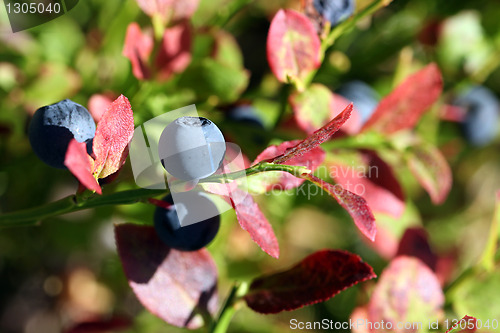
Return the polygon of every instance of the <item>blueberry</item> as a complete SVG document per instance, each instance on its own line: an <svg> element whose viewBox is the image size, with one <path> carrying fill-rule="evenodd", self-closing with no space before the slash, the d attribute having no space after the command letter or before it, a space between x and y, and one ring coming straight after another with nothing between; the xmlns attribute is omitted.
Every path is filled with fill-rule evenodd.
<svg viewBox="0 0 500 333"><path fill-rule="evenodd" d="M376 91L367 84L361 81L355 80L347 83L341 86L337 91L337 93L352 102L359 113L361 117L361 122L364 123L368 120L377 107L380 97Z"/></svg>
<svg viewBox="0 0 500 333"><path fill-rule="evenodd" d="M313 4L318 13L331 23L332 26L335 26L346 19L353 14L355 6L355 0L313 0Z"/></svg>
<svg viewBox="0 0 500 333"><path fill-rule="evenodd" d="M492 141L498 132L500 116L500 102L492 91L483 86L471 86L453 102L456 105L464 107L467 111L463 124L463 128L466 139L474 146L483 146Z"/></svg>
<svg viewBox="0 0 500 333"><path fill-rule="evenodd" d="M156 231L161 240L168 246L175 249L183 251L193 251L198 250L204 247L212 241L218 232L220 225L220 217L214 204L211 200L198 191L189 191L175 194L175 205L170 206L168 209L157 207L154 214L154 223ZM201 215L206 213L218 214L217 215L193 224L186 225L181 227L181 223L178 214L181 215L183 220L190 219L190 220L203 219ZM168 195L162 199L171 204L173 203L172 195Z"/></svg>
<svg viewBox="0 0 500 333"><path fill-rule="evenodd" d="M68 145L71 139L75 138L79 142L87 142L95 136L96 127L92 117L86 108L68 99L66 99L57 103L39 108L35 113L31 121L29 129L29 138L32 148L35 153L42 161L51 166L57 168L65 169L64 160Z"/></svg>
<svg viewBox="0 0 500 333"><path fill-rule="evenodd" d="M263 129L264 125L261 119L252 106L248 105L240 105L231 109L227 114L228 120L239 123Z"/></svg>
<svg viewBox="0 0 500 333"><path fill-rule="evenodd" d="M182 180L188 181L200 179L207 177L215 173L222 163L226 149L224 137L219 129L214 123L207 119L202 117L180 117L168 125L163 131L160 137L158 145L158 150L160 158L164 167L171 175Z"/></svg>

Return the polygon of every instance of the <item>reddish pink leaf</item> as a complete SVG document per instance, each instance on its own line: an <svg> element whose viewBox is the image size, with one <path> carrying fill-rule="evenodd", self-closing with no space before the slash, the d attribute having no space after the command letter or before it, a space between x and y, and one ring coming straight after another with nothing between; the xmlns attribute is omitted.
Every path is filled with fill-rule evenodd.
<svg viewBox="0 0 500 333"><path fill-rule="evenodd" d="M152 17L157 16L161 18L163 22L177 21L190 18L193 15L197 8L200 0L137 0L139 7L148 15Z"/></svg>
<svg viewBox="0 0 500 333"><path fill-rule="evenodd" d="M433 203L436 204L440 204L445 201L452 186L452 173L448 163L441 153L435 146L427 144L418 144L410 147L408 154L408 158L407 162L410 170L422 186L429 194Z"/></svg>
<svg viewBox="0 0 500 333"><path fill-rule="evenodd" d="M122 54L131 61L133 74L138 79L142 80L150 78L150 70L148 64L149 58L153 49L154 44L152 35L147 34L143 34L140 27L137 23L134 22L129 24L127 30Z"/></svg>
<svg viewBox="0 0 500 333"><path fill-rule="evenodd" d="M129 224L115 225L115 234L119 255L130 286L139 300L147 310L174 326L196 329L204 324L199 312L215 313L217 306L217 270L214 262L206 249L190 252L177 251L166 246L158 237L154 227Z"/></svg>
<svg viewBox="0 0 500 333"><path fill-rule="evenodd" d="M282 164L290 165L304 166L313 171L324 161L326 155L323 149L319 147L316 147L302 155L292 158ZM265 185L267 190L275 189L286 190L297 187L303 183L304 179L297 178L289 173L276 171L281 174L275 181L267 182ZM301 140L285 141L279 145L274 145L267 147L261 154L260 153L252 164L253 165L265 160L268 160L281 155L288 149L296 146ZM266 176L266 172L252 177Z"/></svg>
<svg viewBox="0 0 500 333"><path fill-rule="evenodd" d="M466 113L466 109L460 106L453 105L449 105L447 104L442 107L440 111L440 118L443 120L455 122L463 122L465 119Z"/></svg>
<svg viewBox="0 0 500 333"><path fill-rule="evenodd" d="M414 332L417 330L407 330L397 327L397 323L406 323L421 322L424 327L428 327L428 323L438 318L444 303L444 294L434 273L424 264L419 259L403 256L394 259L383 272L374 290L370 301L368 305L368 320L372 322L382 322L391 323L394 332Z"/></svg>
<svg viewBox="0 0 500 333"><path fill-rule="evenodd" d="M397 253L397 256L405 255L406 256L415 257L419 259L424 263L431 269L435 272L438 258L431 248L428 240L428 236L426 231L422 228L408 228L401 239Z"/></svg>
<svg viewBox="0 0 500 333"><path fill-rule="evenodd" d="M446 333L473 333L477 331L478 327L477 323L477 319L474 317L465 315L459 322L458 322L452 327L448 330L447 329Z"/></svg>
<svg viewBox="0 0 500 333"><path fill-rule="evenodd" d="M288 149L283 154L272 159L272 162L278 164L283 164L290 159L298 157L303 155L307 153L329 139L333 134L337 132L340 128L349 118L351 114L352 110L352 104L349 104L345 109L327 124L299 143L295 146Z"/></svg>
<svg viewBox="0 0 500 333"><path fill-rule="evenodd" d="M134 122L132 109L128 100L125 96L121 95L108 108L97 125L96 133L93 142L93 150L96 158L93 170L93 174L100 178L104 178L111 174L115 173L124 163L128 154L128 144L132 138L134 130Z"/></svg>
<svg viewBox="0 0 500 333"><path fill-rule="evenodd" d="M69 329L64 332L66 333L103 333L114 332L127 329L133 325L133 321L126 317L114 316L110 318L103 318L82 322L77 324Z"/></svg>
<svg viewBox="0 0 500 333"><path fill-rule="evenodd" d="M118 96L112 93L106 93L104 94L95 94L91 96L88 102L88 109L95 121L99 122L101 117L110 105Z"/></svg>
<svg viewBox="0 0 500 333"><path fill-rule="evenodd" d="M255 311L262 313L275 313L297 309L304 306L326 301L340 292L356 284L376 277L371 267L362 261L359 256L344 251L334 250L321 250L307 257L290 269L282 272L260 277L254 280L244 298L248 306Z"/></svg>
<svg viewBox="0 0 500 333"><path fill-rule="evenodd" d="M390 134L405 129L414 127L422 116L438 99L441 94L443 86L442 78L439 69L436 64L432 63L416 73L408 77L395 89L381 101L371 117L363 126L362 131L369 129L373 129L383 133Z"/></svg>
<svg viewBox="0 0 500 333"><path fill-rule="evenodd" d="M347 190L363 197L373 211L385 213L397 218L401 216L405 208L405 198L401 187L390 166L385 163L375 152L366 150L360 153L366 165L358 166L348 165L337 162L335 163L328 163L331 177L340 185Z"/></svg>
<svg viewBox="0 0 500 333"><path fill-rule="evenodd" d="M91 171L93 162L91 157L87 154L86 147L86 143L82 142L82 144L74 139L72 139L69 144L66 154L64 163L75 177L79 180L80 183L90 190L94 191L102 195L102 191L97 181L93 176Z"/></svg>
<svg viewBox="0 0 500 333"><path fill-rule="evenodd" d="M367 307L365 306L362 306L355 308L351 314L350 318L350 322L355 323L357 323L351 327L351 332L354 333L370 333L369 327L368 325L358 324L359 323L365 323L367 319L368 315Z"/></svg>
<svg viewBox="0 0 500 333"><path fill-rule="evenodd" d="M375 219L365 199L345 189L340 184L332 185L310 174L304 174L302 177L314 183L324 190L330 195L335 198L340 205L350 214L353 219L355 224L362 233L372 241L375 241L376 231Z"/></svg>
<svg viewBox="0 0 500 333"><path fill-rule="evenodd" d="M253 241L264 251L271 256L275 258L279 258L279 245L271 225L261 211L257 204L253 199L252 196L239 189L236 189L231 192L233 196L231 200L233 206L235 210L238 221L241 227L249 233Z"/></svg>
<svg viewBox="0 0 500 333"><path fill-rule="evenodd" d="M183 23L165 30L164 33L160 49L157 55L156 62L156 66L159 71L157 75L158 79L163 80L167 80L175 73L180 73L188 66L191 61L191 29L187 23Z"/></svg>
<svg viewBox="0 0 500 333"><path fill-rule="evenodd" d="M332 93L328 88L321 84L313 84L302 92L295 92L289 97L289 102L292 107L296 121L300 128L309 133L313 133L316 129L321 127L328 123L331 119L338 115L339 110L343 110L351 103L343 97ZM351 134L357 133L361 127L361 118L355 109L342 128L344 132Z"/></svg>
<svg viewBox="0 0 500 333"><path fill-rule="evenodd" d="M273 73L281 82L295 81L300 84L311 72L320 66L320 40L311 21L304 15L293 10L279 10L273 19L270 26L267 41L267 56L268 62Z"/></svg>
<svg viewBox="0 0 500 333"><path fill-rule="evenodd" d="M157 199L151 198L149 198L148 201L149 202L154 205L161 208L168 210L173 205L165 201Z"/></svg>

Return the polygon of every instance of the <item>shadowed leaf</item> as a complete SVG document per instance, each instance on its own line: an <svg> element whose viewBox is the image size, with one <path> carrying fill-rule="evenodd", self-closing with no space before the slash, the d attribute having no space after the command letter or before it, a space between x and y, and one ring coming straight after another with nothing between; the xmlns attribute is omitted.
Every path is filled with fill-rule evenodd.
<svg viewBox="0 0 500 333"><path fill-rule="evenodd" d="M133 114L130 103L126 97L122 95L111 104L101 118L100 122L97 125L96 133L93 142L93 150L96 158L93 170L94 177L104 178L111 174L115 173L124 163L128 154L128 144L132 138L134 131L134 123Z"/></svg>
<svg viewBox="0 0 500 333"><path fill-rule="evenodd" d="M295 266L286 271L260 277L254 280L244 298L248 306L255 311L262 313L275 313L292 310L316 303L326 301L340 292L356 284L376 277L371 267L362 261L359 256L344 251L332 250L321 250L307 257Z"/></svg>
<svg viewBox="0 0 500 333"><path fill-rule="evenodd" d="M77 324L64 332L67 333L100 333L115 332L123 330L130 328L133 324L132 320L126 317L116 316L112 317L86 321Z"/></svg>
<svg viewBox="0 0 500 333"><path fill-rule="evenodd" d="M429 194L433 203L436 204L440 204L445 201L452 186L452 173L448 163L440 151L435 146L428 144L414 144L409 149L407 162L410 170L422 186Z"/></svg>
<svg viewBox="0 0 500 333"><path fill-rule="evenodd" d="M429 322L440 318L444 301L444 295L442 291L438 280L433 272L423 263L419 259L404 256L400 256L391 261L388 267L383 271L377 284L374 290L368 306L368 320L372 322L381 322L383 319L386 323L391 322L394 332L416 332L416 329L412 329L398 328L397 323L420 323L425 327Z"/></svg>
<svg viewBox="0 0 500 333"><path fill-rule="evenodd" d="M172 249L166 246L157 235L154 227L129 224L115 225L115 236L119 254L126 276L132 289L139 300L150 312L172 325L194 329L201 327L204 323L201 314L215 313L217 308L217 272L216 267L209 253L206 249L190 252L185 252Z"/></svg>
<svg viewBox="0 0 500 333"><path fill-rule="evenodd" d="M303 79L315 69L320 66L320 40L311 21L304 15L293 10L279 10L271 22L267 39L267 59L273 74L282 82L294 81L300 84Z"/></svg>
<svg viewBox="0 0 500 333"><path fill-rule="evenodd" d="M66 154L64 163L75 177L80 181L80 183L90 190L94 191L100 194L102 194L101 188L96 180L93 176L91 171L93 162L92 158L87 154L86 145L87 144L83 142L81 143L72 138L69 144Z"/></svg>
<svg viewBox="0 0 500 333"><path fill-rule="evenodd" d="M408 228L403 235L400 242L398 247L397 256L401 256L403 255L408 256L415 257L419 259L428 266L431 270L435 271L438 258L431 248L428 240L428 236L424 228Z"/></svg>
<svg viewBox="0 0 500 333"><path fill-rule="evenodd" d="M443 84L439 69L436 64L432 63L414 74L408 77L386 97L382 99L377 108L369 120L363 126L362 131L369 129L373 129L383 133L390 134L404 129L413 128L417 123L423 114L437 101L442 92Z"/></svg>
<svg viewBox="0 0 500 333"><path fill-rule="evenodd" d="M302 177L312 182L324 190L330 195L335 198L340 205L348 212L353 219L355 224L362 233L372 241L374 241L377 232L376 228L375 219L365 199L345 189L340 184L332 185L310 174L304 174Z"/></svg>
<svg viewBox="0 0 500 333"><path fill-rule="evenodd" d="M183 23L165 30L159 51L156 60L156 66L158 70L157 78L161 80L167 80L175 73L180 73L185 70L191 61L191 31L189 26L187 23Z"/></svg>

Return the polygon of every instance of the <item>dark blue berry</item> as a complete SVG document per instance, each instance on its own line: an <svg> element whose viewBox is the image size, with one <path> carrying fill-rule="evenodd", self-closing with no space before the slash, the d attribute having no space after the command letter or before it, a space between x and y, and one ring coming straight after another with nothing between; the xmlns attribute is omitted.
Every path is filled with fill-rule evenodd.
<svg viewBox="0 0 500 333"><path fill-rule="evenodd" d="M467 111L463 125L463 128L466 139L474 146L483 146L489 143L494 139L498 132L498 128L500 119L500 103L494 92L483 86L472 86L456 99L454 104L464 107Z"/></svg>
<svg viewBox="0 0 500 333"><path fill-rule="evenodd" d="M218 214L217 208L211 200L198 191L190 191L182 193L175 193L175 205L170 206L168 209L157 207L154 214L154 224L158 235L163 242L168 246L175 249L183 251L193 251L198 250L204 247L212 241L218 232L220 224L220 217ZM203 219L203 216L214 216L196 223L187 225L181 227L181 222L178 215L177 210L182 211L181 215L182 221L188 220L191 222ZM162 199L172 205L173 199L170 194Z"/></svg>
<svg viewBox="0 0 500 333"><path fill-rule="evenodd" d="M95 135L96 128L94 120L86 108L68 99L57 103L39 108L35 113L31 121L29 129L29 138L32 148L35 153L42 161L51 166L57 168L65 169L64 160L69 142L74 138L79 142L86 142L92 139Z"/></svg>
<svg viewBox="0 0 500 333"><path fill-rule="evenodd" d="M164 168L173 176L182 180L189 181L205 178L215 173L220 166L224 158L226 147L224 138L220 130L214 123L207 119L202 117L180 117L168 125L161 134L158 145L158 152Z"/></svg>
<svg viewBox="0 0 500 333"><path fill-rule="evenodd" d="M353 103L354 107L356 108L359 113L361 118L361 122L364 123L369 119L375 110L378 104L380 97L376 91L367 84L361 81L355 80L347 83L341 86L337 91L337 93Z"/></svg>
<svg viewBox="0 0 500 333"><path fill-rule="evenodd" d="M335 26L346 19L353 14L355 7L355 0L313 0L313 4L318 13L331 23L332 26Z"/></svg>
<svg viewBox="0 0 500 333"><path fill-rule="evenodd" d="M262 120L256 112L256 111L252 106L248 105L240 105L231 109L227 114L228 120L235 122L241 123L247 125L257 127L263 129L264 127Z"/></svg>

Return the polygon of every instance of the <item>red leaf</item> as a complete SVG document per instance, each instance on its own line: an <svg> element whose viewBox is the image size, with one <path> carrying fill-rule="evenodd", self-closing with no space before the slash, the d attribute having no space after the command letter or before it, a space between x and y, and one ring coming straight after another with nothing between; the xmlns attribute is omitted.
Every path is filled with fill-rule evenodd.
<svg viewBox="0 0 500 333"><path fill-rule="evenodd" d="M326 155L323 149L319 147L316 147L302 155L297 156L283 163L287 165L304 166L313 171L324 161ZM303 179L298 178L286 172L275 171L280 174L279 178L274 181L267 181L264 186L266 186L266 190L277 189L286 190L294 188L300 185L305 181ZM260 153L252 164L253 165L262 161L271 159L284 153L288 149L297 145L301 140L285 141L279 145L273 145L268 147L261 153ZM269 174L267 172L252 176L251 180L257 177L262 177L263 182L270 179L265 175Z"/></svg>
<svg viewBox="0 0 500 333"><path fill-rule="evenodd" d="M156 66L159 70L157 77L161 80L167 80L175 73L180 73L188 66L191 61L191 31L188 23L183 23L165 30L164 33L160 49L157 55L156 62Z"/></svg>
<svg viewBox="0 0 500 333"><path fill-rule="evenodd" d="M364 198L373 211L385 213L397 218L401 216L405 208L405 198L401 187L390 166L385 163L375 152L366 150L360 153L362 158L366 163L366 165L358 166L348 165L340 163L328 163L330 174L337 184L350 191Z"/></svg>
<svg viewBox="0 0 500 333"><path fill-rule="evenodd" d="M173 205L165 201L157 199L152 198L148 198L148 201L152 204L158 207L168 210Z"/></svg>
<svg viewBox="0 0 500 333"><path fill-rule="evenodd" d="M391 323L393 328L397 328L397 324L403 322L421 322L424 327L431 321L437 319L442 310L444 302L444 295L435 274L424 264L416 258L401 256L393 260L383 272L374 290L368 306L368 320L372 322L382 322ZM413 332L416 330L405 330L401 328L395 332L409 331Z"/></svg>
<svg viewBox="0 0 500 333"><path fill-rule="evenodd" d="M152 17L157 16L161 18L164 23L167 23L171 21L177 21L190 18L194 13L198 7L199 0L137 0L139 7L148 15Z"/></svg>
<svg viewBox="0 0 500 333"><path fill-rule="evenodd" d="M264 251L271 256L275 258L279 258L279 245L271 225L261 211L257 204L253 199L252 196L239 189L232 190L232 196L231 201L236 213L236 215L241 227L249 233L253 241ZM239 204L235 204L236 201Z"/></svg>
<svg viewBox="0 0 500 333"><path fill-rule="evenodd" d="M92 95L88 101L88 109L95 121L99 122L102 116L109 106L118 96L110 92L105 94L96 94Z"/></svg>
<svg viewBox="0 0 500 333"><path fill-rule="evenodd" d="M452 173L449 165L441 153L435 146L428 144L417 144L410 147L408 153L408 158L407 162L410 170L422 186L429 194L433 203L436 204L440 204L445 201L452 186Z"/></svg>
<svg viewBox="0 0 500 333"><path fill-rule="evenodd" d="M100 178L104 178L109 175L115 173L124 163L128 154L127 146L132 138L134 131L134 122L132 109L128 100L125 96L121 95L108 108L97 125L96 133L93 142L93 150L96 158L93 170L93 174Z"/></svg>
<svg viewBox="0 0 500 333"><path fill-rule="evenodd" d="M262 313L275 313L292 310L327 300L344 290L356 284L376 277L371 267L362 261L359 256L344 251L334 250L321 250L307 257L290 269L282 272L260 277L254 280L250 286L249 291L244 297L248 306L255 311Z"/></svg>
<svg viewBox="0 0 500 333"><path fill-rule="evenodd" d="M133 325L133 321L126 317L115 316L110 318L104 318L82 322L76 325L65 331L65 333L107 333L112 331L115 332L120 330L124 330L129 328Z"/></svg>
<svg viewBox="0 0 500 333"><path fill-rule="evenodd" d="M408 77L395 89L381 101L371 117L363 126L362 131L369 129L373 129L383 133L390 134L405 129L414 127L422 116L438 99L441 94L443 86L442 78L439 69L436 64L432 63L416 73Z"/></svg>
<svg viewBox="0 0 500 333"><path fill-rule="evenodd" d="M129 24L127 30L122 54L131 61L133 74L138 79L142 80L150 78L150 70L148 65L148 61L154 46L153 37L148 34L143 34L140 27L137 23L134 22Z"/></svg>
<svg viewBox="0 0 500 333"><path fill-rule="evenodd" d="M289 97L289 102L292 107L296 121L300 128L308 133L312 133L318 128L322 127L331 119L338 115L338 110L342 110L346 108L350 102L342 96L332 93L328 88L321 84L313 84L302 92L295 92ZM347 120L342 129L345 133L353 134L357 133L361 127L361 119L356 109L351 113L351 117Z"/></svg>
<svg viewBox="0 0 500 333"><path fill-rule="evenodd" d="M87 188L100 194L102 194L102 190L97 181L92 174L92 158L87 154L86 147L86 143L82 142L82 144L74 139L72 139L69 144L66 154L64 163L75 177Z"/></svg>
<svg viewBox="0 0 500 333"><path fill-rule="evenodd" d="M464 121L465 120L466 112L467 112L465 108L460 106L454 105L450 105L446 104L448 105L442 105L444 106L440 109L440 113L439 115L442 120L450 121L453 122L457 122L459 123Z"/></svg>
<svg viewBox="0 0 500 333"><path fill-rule="evenodd" d="M169 323L176 326L194 329L201 327L204 323L198 312L216 313L217 305L217 272L215 264L206 249L192 252L184 252L171 249L162 242L157 235L154 227L129 224L115 225L115 234L119 255L130 286L139 300L147 310Z"/></svg>
<svg viewBox="0 0 500 333"><path fill-rule="evenodd" d="M401 256L403 255L408 256L415 257L419 259L424 263L431 269L435 272L438 258L431 248L428 240L428 236L424 228L408 228L401 239L397 253L397 256Z"/></svg>
<svg viewBox="0 0 500 333"><path fill-rule="evenodd" d="M473 333L477 331L478 327L477 323L477 319L474 317L465 315L459 322L458 322L452 327L448 330L447 329L446 333Z"/></svg>
<svg viewBox="0 0 500 333"><path fill-rule="evenodd" d="M330 195L335 198L340 205L350 214L353 219L355 224L362 233L372 241L375 241L376 231L375 219L365 199L345 189L339 185L332 185L310 174L305 174L301 177L310 181L319 186Z"/></svg>
<svg viewBox="0 0 500 333"><path fill-rule="evenodd" d="M267 41L267 56L268 62L273 73L281 82L295 81L300 84L311 72L320 66L320 40L311 21L304 15L293 10L279 10L273 19L270 26Z"/></svg>
<svg viewBox="0 0 500 333"><path fill-rule="evenodd" d="M353 107L351 103L339 114L327 124L299 143L294 147L290 148L283 154L274 158L271 162L278 164L283 164L287 161L291 159L305 154L313 149L317 147L322 143L328 140L333 134L337 132L340 128L349 118L351 114Z"/></svg>

